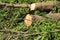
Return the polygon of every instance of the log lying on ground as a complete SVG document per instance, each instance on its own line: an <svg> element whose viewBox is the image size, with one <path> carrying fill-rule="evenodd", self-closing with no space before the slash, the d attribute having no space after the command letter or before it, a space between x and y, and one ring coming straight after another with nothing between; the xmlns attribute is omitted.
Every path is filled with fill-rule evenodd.
<svg viewBox="0 0 60 40"><path fill-rule="evenodd" d="M35 21L41 20L45 20L46 18L41 16L29 14L27 14L24 20L25 25L28 26L32 25Z"/></svg>
<svg viewBox="0 0 60 40"><path fill-rule="evenodd" d="M4 3L0 2L0 6L4 6L11 7L18 7L16 8L20 7L24 7L29 8L30 6L30 4L16 4L8 3Z"/></svg>
<svg viewBox="0 0 60 40"><path fill-rule="evenodd" d="M54 20L60 20L60 13L51 13L51 12L45 16L48 18L50 18Z"/></svg>
<svg viewBox="0 0 60 40"><path fill-rule="evenodd" d="M55 6L58 5L55 1L49 1L47 2L36 3L32 3L30 7L30 10L52 10L53 7L57 7ZM59 4L59 6L60 6L60 5Z"/></svg>
<svg viewBox="0 0 60 40"><path fill-rule="evenodd" d="M54 1L49 1L47 2L36 3L28 4L18 4L6 3L0 2L0 6L5 6L10 7L14 7L19 8L17 7L21 8L19 7L25 7L30 9L31 10L37 10L35 9L43 10L52 9L54 6L60 8L60 4L58 5L59 4Z"/></svg>
<svg viewBox="0 0 60 40"><path fill-rule="evenodd" d="M58 4L57 3L56 8L60 9L60 4Z"/></svg>
<svg viewBox="0 0 60 40"><path fill-rule="evenodd" d="M24 22L26 26L30 26L31 25L37 21L42 20L47 20L48 18L51 19L56 20L60 20L60 13L51 13L50 11L50 13L46 15L46 17L36 15L28 14L26 16L24 20Z"/></svg>

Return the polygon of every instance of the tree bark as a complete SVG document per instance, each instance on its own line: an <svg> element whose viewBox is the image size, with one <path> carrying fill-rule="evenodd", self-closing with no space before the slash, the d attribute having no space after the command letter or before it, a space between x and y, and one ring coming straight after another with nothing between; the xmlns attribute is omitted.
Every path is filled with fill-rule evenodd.
<svg viewBox="0 0 60 40"><path fill-rule="evenodd" d="M24 22L26 26L30 26L31 25L37 21L50 19L56 20L60 20L60 13L50 13L52 12L49 13L45 15L46 17L36 15L28 14L25 16Z"/></svg>
<svg viewBox="0 0 60 40"><path fill-rule="evenodd" d="M0 6L1 6L14 7L19 8L24 7L29 8L31 10L47 10L48 8L48 10L53 8L54 6L58 8L60 8L60 4L58 4L59 2L58 3L54 1L49 1L47 2L42 2L29 4L18 4L6 3L0 2Z"/></svg>
<svg viewBox="0 0 60 40"><path fill-rule="evenodd" d="M51 13L50 11L50 13L46 15L46 17L54 20L60 20L60 13Z"/></svg>
<svg viewBox="0 0 60 40"><path fill-rule="evenodd" d="M56 7L57 3L53 1L47 1L49 2L45 2L37 3L32 3L30 7L30 10L52 10L53 7ZM59 6L60 6L60 5L59 4Z"/></svg>

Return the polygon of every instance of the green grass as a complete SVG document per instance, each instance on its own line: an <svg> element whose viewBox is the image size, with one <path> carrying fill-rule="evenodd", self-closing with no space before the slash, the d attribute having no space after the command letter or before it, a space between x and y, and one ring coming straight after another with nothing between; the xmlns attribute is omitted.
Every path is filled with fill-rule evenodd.
<svg viewBox="0 0 60 40"><path fill-rule="evenodd" d="M50 19L38 21L32 25L27 27L24 23L25 22L18 22L17 18L19 18L23 17L27 14L29 13L29 9L27 8L8 8L4 10L2 9L5 7L0 6L0 30L6 29L10 29L14 31L25 32L27 32L29 34L43 32L43 34L41 35L32 36L24 37L19 36L18 39L19 40L60 40L60 32L58 32L50 33L50 31L56 30L60 29L60 20L52 20ZM39 2L40 0L18 0L19 2L17 3L30 3L30 4L35 2ZM44 16L48 13L44 11L45 12L37 11L35 11L31 14ZM2 2L9 2L16 3L14 0L0 0ZM56 12L56 8L52 8L54 9L51 11ZM57 12L60 12L60 10L59 8ZM1 35L3 34L0 34L0 39L2 36ZM44 0L45 1L51 1L49 0ZM13 40L13 38L10 39ZM43 0L41 0L42 2ZM57 0L53 0L55 1ZM14 21L14 19L15 19L15 20Z"/></svg>

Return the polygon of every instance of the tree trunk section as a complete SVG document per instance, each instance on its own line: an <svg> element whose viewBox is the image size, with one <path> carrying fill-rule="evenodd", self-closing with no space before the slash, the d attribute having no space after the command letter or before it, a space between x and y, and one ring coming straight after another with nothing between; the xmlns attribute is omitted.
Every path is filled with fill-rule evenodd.
<svg viewBox="0 0 60 40"><path fill-rule="evenodd" d="M55 4L58 4L53 1L49 1L47 2L36 3L32 3L30 7L30 10L50 10L55 6L57 5Z"/></svg>

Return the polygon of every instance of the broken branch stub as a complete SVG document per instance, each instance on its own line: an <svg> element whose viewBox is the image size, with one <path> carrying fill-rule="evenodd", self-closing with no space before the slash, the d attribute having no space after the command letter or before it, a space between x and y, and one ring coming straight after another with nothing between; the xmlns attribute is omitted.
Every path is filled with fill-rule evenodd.
<svg viewBox="0 0 60 40"><path fill-rule="evenodd" d="M49 1L47 2L35 3L31 4L30 9L31 10L50 10L57 4L53 1Z"/></svg>
<svg viewBox="0 0 60 40"><path fill-rule="evenodd" d="M41 16L29 14L27 14L24 20L25 25L28 26L32 25L33 23L39 20L45 20L46 18Z"/></svg>

